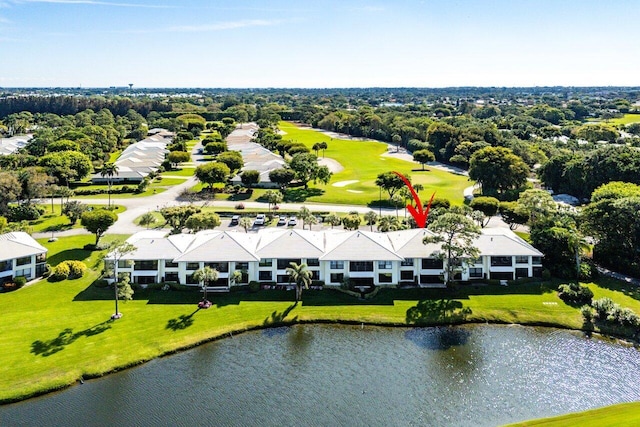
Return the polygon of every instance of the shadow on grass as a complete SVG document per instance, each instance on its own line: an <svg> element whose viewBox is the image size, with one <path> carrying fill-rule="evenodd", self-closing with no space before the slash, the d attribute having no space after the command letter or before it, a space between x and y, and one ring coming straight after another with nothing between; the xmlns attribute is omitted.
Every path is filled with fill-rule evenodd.
<svg viewBox="0 0 640 427"><path fill-rule="evenodd" d="M416 306L409 308L406 313L406 323L411 324L422 325L446 323L458 323L464 321L472 312L469 307L464 307L461 301L448 299L440 299L438 300L422 300L418 302Z"/></svg>
<svg viewBox="0 0 640 427"><path fill-rule="evenodd" d="M323 195L325 191L321 189L317 188L310 188L306 189L302 188L297 188L293 189L288 189L284 195L284 202L304 202L307 198L319 196Z"/></svg>
<svg viewBox="0 0 640 427"><path fill-rule="evenodd" d="M280 312L276 311L272 311L271 315L264 320L263 325L267 326L268 325L273 325L282 324L289 313L296 307L298 303L296 302ZM297 319L297 315L288 321L295 322Z"/></svg>
<svg viewBox="0 0 640 427"><path fill-rule="evenodd" d="M49 226L43 229L42 232L55 232L64 231L72 229L73 225L69 224L59 224L55 225Z"/></svg>
<svg viewBox="0 0 640 427"><path fill-rule="evenodd" d="M56 265L63 261L72 260L76 260L85 261L92 255L92 251L81 248L76 248L72 249L67 249L59 252L47 258L47 263L51 265Z"/></svg>
<svg viewBox="0 0 640 427"><path fill-rule="evenodd" d="M599 287L613 291L620 292L636 300L640 300L640 288L630 283L627 283L623 281L610 278L602 277L594 281Z"/></svg>
<svg viewBox="0 0 640 427"><path fill-rule="evenodd" d="M201 308L197 308L195 311L188 315L181 315L177 318L168 320L166 328L174 331L183 330L193 325L194 320L193 317Z"/></svg>
<svg viewBox="0 0 640 427"><path fill-rule="evenodd" d="M109 320L93 326L84 330L74 333L71 328L64 329L56 338L46 341L36 340L31 345L31 353L37 356L39 355L46 357L56 353L62 350L67 346L71 344L81 337L88 337L100 334L111 328Z"/></svg>

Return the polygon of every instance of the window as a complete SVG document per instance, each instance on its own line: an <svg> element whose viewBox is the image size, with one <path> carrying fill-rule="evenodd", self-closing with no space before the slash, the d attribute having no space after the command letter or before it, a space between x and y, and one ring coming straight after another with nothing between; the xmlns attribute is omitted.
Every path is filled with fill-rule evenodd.
<svg viewBox="0 0 640 427"><path fill-rule="evenodd" d="M513 280L513 273L511 272L491 272L490 275L490 279L495 280Z"/></svg>
<svg viewBox="0 0 640 427"><path fill-rule="evenodd" d="M469 268L469 276L472 280L473 279L483 278L483 269L481 268Z"/></svg>
<svg viewBox="0 0 640 427"><path fill-rule="evenodd" d="M344 269L344 261L330 261L330 269L338 270L339 269Z"/></svg>
<svg viewBox="0 0 640 427"><path fill-rule="evenodd" d="M528 264L528 256L516 256L515 259L516 264Z"/></svg>
<svg viewBox="0 0 640 427"><path fill-rule="evenodd" d="M278 259L277 262L277 269L280 270L285 270L285 269L290 267L290 263L294 262L295 263L299 265L300 263L301 265L301 259Z"/></svg>
<svg viewBox="0 0 640 427"><path fill-rule="evenodd" d="M412 258L408 258L410 259L406 259L402 261L401 262L401 266L413 266L414 264L414 259Z"/></svg>
<svg viewBox="0 0 640 427"><path fill-rule="evenodd" d="M516 268L516 272L515 273L516 279L520 278L524 278L528 277L528 268Z"/></svg>
<svg viewBox="0 0 640 427"><path fill-rule="evenodd" d="M287 283L287 285L290 281L290 279L289 275L283 274L285 275L277 275L276 282L279 283Z"/></svg>
<svg viewBox="0 0 640 427"><path fill-rule="evenodd" d="M129 260L119 260L118 263L118 268L129 268L131 265L131 261Z"/></svg>
<svg viewBox="0 0 640 427"><path fill-rule="evenodd" d="M319 271L315 270L310 271L312 272L312 280L319 280Z"/></svg>
<svg viewBox="0 0 640 427"><path fill-rule="evenodd" d="M392 267L392 262L390 261L378 261L378 269L391 269Z"/></svg>
<svg viewBox="0 0 640 427"><path fill-rule="evenodd" d="M259 281L272 281L272 272L270 271L259 271L259 278L258 276Z"/></svg>
<svg viewBox="0 0 640 427"><path fill-rule="evenodd" d="M349 263L349 268L351 272L369 272L373 271L373 262L371 261L353 261Z"/></svg>
<svg viewBox="0 0 640 427"><path fill-rule="evenodd" d="M134 265L134 270L157 270L158 265L158 261L145 260L143 261L136 261Z"/></svg>
<svg viewBox="0 0 640 427"><path fill-rule="evenodd" d="M4 261L0 261L0 272L8 271L12 269L12 264L11 260L6 260Z"/></svg>
<svg viewBox="0 0 640 427"><path fill-rule="evenodd" d="M407 281L405 280L413 281L414 279L414 272L412 271L401 271L400 274L400 279Z"/></svg>
<svg viewBox="0 0 640 427"><path fill-rule="evenodd" d="M204 263L204 266L206 266L216 270L221 273L227 273L229 270L229 263L227 262L207 262L209 263Z"/></svg>
<svg viewBox="0 0 640 427"><path fill-rule="evenodd" d="M235 270L245 270L245 271L249 269L249 263L247 262L235 262Z"/></svg>
<svg viewBox="0 0 640 427"><path fill-rule="evenodd" d="M178 263L171 260L165 260L165 268L176 268L178 267Z"/></svg>
<svg viewBox="0 0 640 427"><path fill-rule="evenodd" d="M491 259L491 266L503 267L504 266L512 266L512 257L510 256L492 256Z"/></svg>
<svg viewBox="0 0 640 427"><path fill-rule="evenodd" d="M31 275L31 269L29 268L24 268L26 269L16 270L15 276L18 277L30 277Z"/></svg>
<svg viewBox="0 0 640 427"><path fill-rule="evenodd" d="M197 270L201 267L200 266L199 262L188 262L186 268L188 270Z"/></svg>
<svg viewBox="0 0 640 427"><path fill-rule="evenodd" d="M156 276L136 276L135 279L137 284L152 284L156 282Z"/></svg>
<svg viewBox="0 0 640 427"><path fill-rule="evenodd" d="M344 274L342 273L331 273L330 276L330 282L333 283L341 283L344 279Z"/></svg>
<svg viewBox="0 0 640 427"><path fill-rule="evenodd" d="M259 263L259 267L271 267L272 265L272 259L261 259Z"/></svg>
<svg viewBox="0 0 640 427"><path fill-rule="evenodd" d="M392 274L390 273L380 273L378 277L379 284L380 283L392 283Z"/></svg>
<svg viewBox="0 0 640 427"><path fill-rule="evenodd" d="M26 256L28 257L17 258L16 261L16 265L19 266L32 263L31 262L31 256Z"/></svg>
<svg viewBox="0 0 640 427"><path fill-rule="evenodd" d="M171 272L165 274L165 282L174 282L178 283L179 281L179 277L177 272Z"/></svg>
<svg viewBox="0 0 640 427"><path fill-rule="evenodd" d="M423 258L421 263L422 265L422 269L442 269L443 267L443 260L435 258Z"/></svg>
<svg viewBox="0 0 640 427"><path fill-rule="evenodd" d="M195 284L199 284L199 282L194 279L193 276L194 275L187 275L186 280L186 284L194 285Z"/></svg>
<svg viewBox="0 0 640 427"><path fill-rule="evenodd" d="M537 265L542 265L542 257L538 257L534 256L533 258L532 256L532 264Z"/></svg>
<svg viewBox="0 0 640 427"><path fill-rule="evenodd" d="M41 263L46 261L47 255L46 253L36 254L36 263Z"/></svg>
<svg viewBox="0 0 640 427"><path fill-rule="evenodd" d="M306 264L310 267L314 267L319 266L319 259L317 258L308 258Z"/></svg>

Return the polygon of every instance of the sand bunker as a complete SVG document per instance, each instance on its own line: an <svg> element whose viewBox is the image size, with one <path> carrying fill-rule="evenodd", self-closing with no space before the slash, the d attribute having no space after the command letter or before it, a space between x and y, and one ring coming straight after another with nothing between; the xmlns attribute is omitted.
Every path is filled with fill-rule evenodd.
<svg viewBox="0 0 640 427"><path fill-rule="evenodd" d="M337 187L344 187L349 185L355 183L359 182L359 180L345 180L347 181L343 181L337 182L332 184L332 186Z"/></svg>

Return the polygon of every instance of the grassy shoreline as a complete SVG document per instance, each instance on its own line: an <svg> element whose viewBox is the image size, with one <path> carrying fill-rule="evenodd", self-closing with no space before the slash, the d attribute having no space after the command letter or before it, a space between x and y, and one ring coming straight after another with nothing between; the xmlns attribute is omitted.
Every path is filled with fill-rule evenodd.
<svg viewBox="0 0 640 427"><path fill-rule="evenodd" d="M475 323L516 324L580 330L584 327L579 309L562 303L555 291L558 282L505 286L467 286L452 290L430 289L381 289L373 299L363 301L335 290L305 291L302 304L294 304L293 292L281 291L236 292L211 295L214 306L207 310L197 310L196 303L202 295L196 291L138 290L133 301L119 304L124 317L114 323L108 320L114 309L112 290L93 285L99 274L101 252L80 249L94 240L90 234L62 238L55 242L39 241L49 249L49 261L53 264L69 259L83 260L90 269L84 278L52 283L43 280L17 291L0 295L0 308L4 314L0 329L0 374L4 386L0 391L0 404L15 402L71 386L81 378L95 378L238 333L258 329L300 323L360 324L403 327ZM607 295L623 306L640 312L640 291L608 279L589 284L597 299ZM105 236L104 240L121 239L126 236Z"/></svg>

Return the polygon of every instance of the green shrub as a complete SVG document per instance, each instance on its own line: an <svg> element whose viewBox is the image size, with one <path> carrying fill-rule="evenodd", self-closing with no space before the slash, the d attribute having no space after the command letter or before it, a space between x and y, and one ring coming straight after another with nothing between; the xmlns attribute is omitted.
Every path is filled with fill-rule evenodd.
<svg viewBox="0 0 640 427"><path fill-rule="evenodd" d="M594 315L592 307L588 305L583 305L580 310L582 316L584 320L584 321L589 323L592 322Z"/></svg>
<svg viewBox="0 0 640 427"><path fill-rule="evenodd" d="M27 281L25 277L21 276L17 276L19 277L15 277L13 281L16 286L17 289L21 288L25 285Z"/></svg>
<svg viewBox="0 0 640 427"><path fill-rule="evenodd" d="M82 277L87 269L87 266L81 261L73 260L63 261L69 266L69 273L68 278L73 279Z"/></svg>
<svg viewBox="0 0 640 427"><path fill-rule="evenodd" d="M21 204L17 205L13 205L9 206L6 216L9 222L17 222L25 220L29 221L38 219L44 211L42 208L38 208L37 206L29 204Z"/></svg>
<svg viewBox="0 0 640 427"><path fill-rule="evenodd" d="M51 268L51 274L49 278L50 281L60 281L64 280L68 278L70 273L70 268L66 261L60 263L56 266Z"/></svg>
<svg viewBox="0 0 640 427"><path fill-rule="evenodd" d="M590 304L592 300L593 296L593 292L586 286L581 285L577 283L572 283L568 284L561 284L558 288L558 296L566 303L572 305L576 305Z"/></svg>
<svg viewBox="0 0 640 427"><path fill-rule="evenodd" d="M256 281L250 281L248 285L251 292L256 292L260 290L260 283Z"/></svg>
<svg viewBox="0 0 640 427"><path fill-rule="evenodd" d="M615 304L611 298L605 297L593 301L591 305L595 310L595 318L602 320L606 320L609 312L614 308Z"/></svg>

